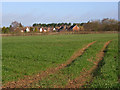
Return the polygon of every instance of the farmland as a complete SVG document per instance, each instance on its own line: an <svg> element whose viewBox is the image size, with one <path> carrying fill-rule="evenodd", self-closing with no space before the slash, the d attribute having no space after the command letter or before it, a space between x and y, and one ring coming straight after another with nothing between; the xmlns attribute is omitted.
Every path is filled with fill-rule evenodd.
<svg viewBox="0 0 120 90"><path fill-rule="evenodd" d="M63 87L61 88L69 87L69 82L71 82L81 75L81 72L89 70L94 66L94 62L96 61L97 55L103 47L105 43L109 41L110 40L112 40L108 46L104 51L104 56L101 62L100 61L97 69L92 73L90 78L81 86L80 87L105 88L119 87L118 76L118 34L79 34L73 35L75 34L71 35L55 35L35 36L21 36L3 37L2 40L2 80L3 86L8 84L7 83L9 82L16 81L24 79L29 76L37 75L37 74L47 70L50 68L55 68L62 64L66 63L67 60L77 51L83 48L87 45L92 42L96 42L84 50L84 52L80 56L75 58L74 61L73 61L62 68L55 71L57 72L53 73L48 73L45 78L38 79L31 83L27 84L27 87L32 87L36 88L40 87L44 88ZM80 83L76 82L74 86ZM18 87L20 87L19 84Z"/></svg>

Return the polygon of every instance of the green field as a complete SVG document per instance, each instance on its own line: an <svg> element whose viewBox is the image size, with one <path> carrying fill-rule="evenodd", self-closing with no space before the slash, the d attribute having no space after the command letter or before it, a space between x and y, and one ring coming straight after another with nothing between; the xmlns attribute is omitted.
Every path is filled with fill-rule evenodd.
<svg viewBox="0 0 120 90"><path fill-rule="evenodd" d="M93 63L88 61L91 57L95 60L96 55L102 48L107 41L112 40L112 42L111 42L106 50L105 55L101 64L101 67L98 68L97 72L94 72L93 75L94 77L91 84L85 85L85 87L91 87L102 88L107 87L105 88L111 87L109 88L115 87L119 87L118 78L118 34L76 34L72 35L54 35L34 36L20 36L2 37L2 75L3 85L10 81L15 81L19 79L20 78L24 78L24 76L29 75L33 75L38 73L51 67L56 67L60 64L64 63L66 61L71 57L74 52L82 48L88 44L94 41L98 41L97 42L87 49L83 55L77 58L76 58L75 62L72 63L68 66L53 74L51 74L47 77L35 83L28 87L40 87L38 86L47 87L55 87L53 86L65 87L65 86L69 80L72 80L79 76L83 68L86 68L88 71L93 65Z"/></svg>

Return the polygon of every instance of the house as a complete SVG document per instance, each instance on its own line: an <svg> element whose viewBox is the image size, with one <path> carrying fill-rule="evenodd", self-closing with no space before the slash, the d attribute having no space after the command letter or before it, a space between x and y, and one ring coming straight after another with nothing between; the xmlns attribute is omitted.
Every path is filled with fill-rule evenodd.
<svg viewBox="0 0 120 90"><path fill-rule="evenodd" d="M52 31L50 27L48 27L47 30L49 32L51 32Z"/></svg>
<svg viewBox="0 0 120 90"><path fill-rule="evenodd" d="M44 27L40 28L40 32L47 32L46 28L42 28Z"/></svg>
<svg viewBox="0 0 120 90"><path fill-rule="evenodd" d="M28 32L30 32L30 29L27 27L25 31Z"/></svg>
<svg viewBox="0 0 120 90"><path fill-rule="evenodd" d="M43 32L47 32L47 27L42 28L44 29Z"/></svg>
<svg viewBox="0 0 120 90"><path fill-rule="evenodd" d="M58 28L58 32L63 31L64 27L65 26L61 26Z"/></svg>
<svg viewBox="0 0 120 90"><path fill-rule="evenodd" d="M76 25L71 29L74 31L79 31L81 29Z"/></svg>
<svg viewBox="0 0 120 90"><path fill-rule="evenodd" d="M44 29L44 32L46 32L48 31Z"/></svg>
<svg viewBox="0 0 120 90"><path fill-rule="evenodd" d="M80 29L81 28L76 25L74 25L67 27L68 29L66 30L71 31L79 31Z"/></svg>
<svg viewBox="0 0 120 90"><path fill-rule="evenodd" d="M62 29L66 31L67 30L67 26L66 25L62 26L65 28Z"/></svg>
<svg viewBox="0 0 120 90"><path fill-rule="evenodd" d="M55 27L54 29L53 27L53 31L56 31Z"/></svg>
<svg viewBox="0 0 120 90"><path fill-rule="evenodd" d="M72 31L74 26L76 25L71 25L73 26L69 26L67 30L70 31Z"/></svg>
<svg viewBox="0 0 120 90"><path fill-rule="evenodd" d="M40 28L40 32L44 32L44 29L42 28Z"/></svg>
<svg viewBox="0 0 120 90"><path fill-rule="evenodd" d="M59 27L57 25L55 28L57 32L59 28Z"/></svg>

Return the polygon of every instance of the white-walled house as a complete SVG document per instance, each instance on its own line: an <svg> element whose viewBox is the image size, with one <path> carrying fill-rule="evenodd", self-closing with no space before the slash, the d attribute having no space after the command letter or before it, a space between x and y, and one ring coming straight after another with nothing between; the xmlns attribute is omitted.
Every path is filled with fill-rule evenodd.
<svg viewBox="0 0 120 90"><path fill-rule="evenodd" d="M53 31L56 31L55 27L54 29L53 27Z"/></svg>
<svg viewBox="0 0 120 90"><path fill-rule="evenodd" d="M47 30L43 28L40 28L40 32L47 32Z"/></svg>
<svg viewBox="0 0 120 90"><path fill-rule="evenodd" d="M30 30L27 26L26 31L26 32L30 32Z"/></svg>
<svg viewBox="0 0 120 90"><path fill-rule="evenodd" d="M44 32L47 32L47 30L44 30Z"/></svg>
<svg viewBox="0 0 120 90"><path fill-rule="evenodd" d="M43 32L43 30L44 29L40 28L40 32Z"/></svg>

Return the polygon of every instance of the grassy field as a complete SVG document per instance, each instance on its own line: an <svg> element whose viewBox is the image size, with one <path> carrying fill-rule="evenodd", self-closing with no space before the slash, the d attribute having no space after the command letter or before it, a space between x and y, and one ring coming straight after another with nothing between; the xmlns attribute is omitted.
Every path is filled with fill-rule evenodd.
<svg viewBox="0 0 120 90"><path fill-rule="evenodd" d="M103 60L100 64L100 68L99 66L98 71L97 69L95 73L94 72L94 77L96 78L94 78L92 83L91 86L92 87L97 88L95 87L102 88L102 87L109 88L115 88L120 87L119 83L118 82L119 70L118 65L119 67L118 62L118 44L117 40L114 40L109 46L106 50L106 52L105 56Z"/></svg>
<svg viewBox="0 0 120 90"><path fill-rule="evenodd" d="M101 42L98 42L90 47L91 48L88 48L84 54L80 57L77 58L74 63L72 63L68 66L65 68L60 70L60 72L57 72L59 73L49 75L49 77L48 77L45 79L44 79L35 85L39 86L39 85L43 87L52 87L50 88L54 87L54 85L61 87L64 87L67 83L67 81L72 80L79 76L81 71L82 71L83 68L86 68L87 70L93 66L93 63L88 61L89 57L90 58L92 57L90 56L95 57L96 52L100 51L100 50L103 45L103 44L104 40L101 44ZM54 83L53 81L54 79Z"/></svg>
<svg viewBox="0 0 120 90"><path fill-rule="evenodd" d="M35 36L23 36L3 37L2 40L2 75L3 85L9 81L15 81L19 79L20 78L24 78L24 76L29 75L33 75L38 73L51 67L55 67L63 63L69 59L75 51L80 49L82 48L89 43L94 42L92 41L97 41L97 42L87 49L84 54L80 57L76 58L75 62L71 63L70 65L65 68L54 74L51 74L46 78L33 84L33 85L29 87L36 87L40 86L45 87L52 87L57 86L64 87L70 79L71 80L72 80L80 75L81 70L84 68L88 69L92 67L94 63L89 62L88 59L93 58L93 60L94 60L96 56L95 56L101 49L105 43L109 40L113 40L107 49L107 52L105 53L104 62L100 69L99 70L98 69L99 73L98 75L94 75L93 83L88 86L93 87L118 87L118 80L117 76L118 74L117 70L118 66L117 61L118 63L118 47L118 43L117 45L118 39L118 35L116 34L79 34L75 35L55 35ZM104 81L103 75L107 75L106 76ZM110 80L109 77L113 77ZM100 73L104 71L104 73ZM106 86L104 85L107 84Z"/></svg>

